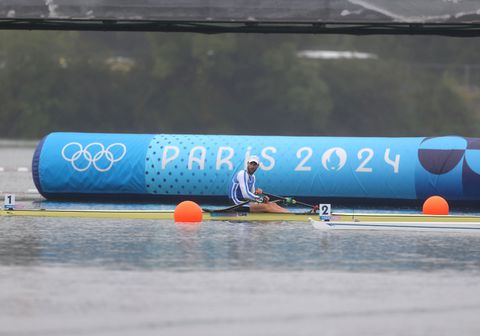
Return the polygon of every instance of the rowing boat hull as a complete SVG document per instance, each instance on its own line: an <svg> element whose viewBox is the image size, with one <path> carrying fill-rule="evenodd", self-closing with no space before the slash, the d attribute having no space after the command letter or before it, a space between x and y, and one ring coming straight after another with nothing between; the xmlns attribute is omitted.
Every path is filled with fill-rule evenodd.
<svg viewBox="0 0 480 336"><path fill-rule="evenodd" d="M346 221L328 222L310 219L310 221L314 228L324 231L343 230L366 230L411 231L449 232L459 232L480 233L480 222L444 222L439 221L419 222L420 221L412 222L391 222L381 221L377 222L359 221Z"/></svg>

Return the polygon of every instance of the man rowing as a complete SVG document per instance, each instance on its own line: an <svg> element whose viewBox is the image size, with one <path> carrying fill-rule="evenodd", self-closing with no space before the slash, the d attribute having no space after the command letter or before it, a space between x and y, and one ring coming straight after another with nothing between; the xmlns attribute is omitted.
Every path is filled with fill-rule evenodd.
<svg viewBox="0 0 480 336"><path fill-rule="evenodd" d="M236 173L233 178L229 197L234 204L239 204L244 203L247 201L251 201L243 206L240 210L244 211L255 212L284 213L290 212L286 209L281 207L275 202L270 202L268 196L262 195L263 191L259 188L255 188L255 179L254 172L258 169L260 162L259 158L256 156L250 156L248 160L246 169L243 169Z"/></svg>

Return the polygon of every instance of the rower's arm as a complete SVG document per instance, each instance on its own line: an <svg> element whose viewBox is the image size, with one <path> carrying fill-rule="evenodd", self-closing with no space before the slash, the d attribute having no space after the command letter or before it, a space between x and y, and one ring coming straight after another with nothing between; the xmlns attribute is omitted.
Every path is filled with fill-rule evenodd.
<svg viewBox="0 0 480 336"><path fill-rule="evenodd" d="M260 194L256 192L256 179L254 175L252 177L253 181L251 189L251 192L257 195L258 194Z"/></svg>

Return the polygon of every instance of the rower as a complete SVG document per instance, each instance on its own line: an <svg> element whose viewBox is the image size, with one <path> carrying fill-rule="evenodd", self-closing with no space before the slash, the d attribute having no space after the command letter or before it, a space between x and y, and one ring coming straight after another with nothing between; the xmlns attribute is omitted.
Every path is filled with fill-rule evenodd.
<svg viewBox="0 0 480 336"><path fill-rule="evenodd" d="M254 172L258 169L260 162L259 158L254 155L249 157L246 169L243 169L236 173L233 178L229 196L231 200L234 204L240 204L250 200L251 202L246 204L237 210L239 211L254 212L285 213L290 212L286 209L281 207L275 202L270 202L268 196L262 195L263 191L259 188L255 188L255 179Z"/></svg>

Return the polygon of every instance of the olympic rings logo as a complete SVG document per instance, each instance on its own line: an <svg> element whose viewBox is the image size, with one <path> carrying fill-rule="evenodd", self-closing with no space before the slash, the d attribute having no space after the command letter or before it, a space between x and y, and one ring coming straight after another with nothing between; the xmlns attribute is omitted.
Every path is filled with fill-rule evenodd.
<svg viewBox="0 0 480 336"><path fill-rule="evenodd" d="M62 156L66 161L70 162L72 166L76 171L83 172L89 169L92 165L98 172L105 172L110 170L115 162L120 161L126 154L127 150L125 145L121 143L114 143L105 148L104 145L98 142L88 144L85 148L79 142L70 142L64 146L61 152ZM71 151L72 148L77 150L72 154L65 154ZM114 153L117 153L121 151L121 155L116 158ZM99 163L100 160L104 164ZM120 148L115 150L115 147Z"/></svg>

